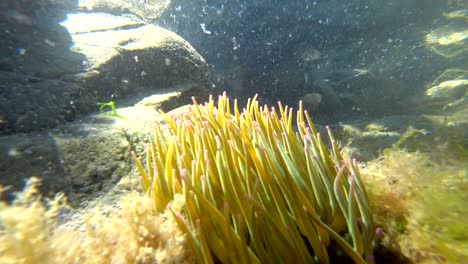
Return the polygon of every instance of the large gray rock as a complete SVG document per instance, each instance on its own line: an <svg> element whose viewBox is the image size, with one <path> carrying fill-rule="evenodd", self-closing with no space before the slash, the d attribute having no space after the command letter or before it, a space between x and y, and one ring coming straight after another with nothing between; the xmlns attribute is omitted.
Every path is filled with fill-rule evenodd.
<svg viewBox="0 0 468 264"><path fill-rule="evenodd" d="M140 98L144 95L150 95L159 89L183 85L189 87L190 95L202 95L203 90L206 94L209 84L208 66L202 57L182 38L171 32L153 25L147 25L133 17L119 17L101 13L88 14L86 13L68 14L68 20L63 23L72 35L73 45L70 50L86 55L86 60L83 61L83 72L67 75L67 79L80 82L84 87L93 87L92 93L101 100L108 99L112 97Z"/></svg>
<svg viewBox="0 0 468 264"><path fill-rule="evenodd" d="M144 97L162 90L177 90L180 94L159 106L167 110L188 102L191 95L206 97L210 88L209 70L205 60L183 39L170 31L148 24L135 16L114 16L102 13L97 13L69 15L63 25L68 26L68 30L59 24L67 18L66 14L77 8L75 2L44 0L30 5L25 1L8 0L1 3L0 24L4 25L0 34L0 130L0 134L36 131L54 127L67 121L72 121L85 114L99 110L97 103L113 100L120 106L131 105Z"/></svg>

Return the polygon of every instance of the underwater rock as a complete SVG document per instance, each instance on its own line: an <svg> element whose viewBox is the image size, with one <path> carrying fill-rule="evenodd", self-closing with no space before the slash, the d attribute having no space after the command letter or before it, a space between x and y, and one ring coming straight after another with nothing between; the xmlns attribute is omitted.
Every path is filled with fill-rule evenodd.
<svg viewBox="0 0 468 264"><path fill-rule="evenodd" d="M468 72L461 68L450 68L441 73L432 83L430 88L425 91L425 98L420 102L422 107L438 115L438 112L434 112L434 110L438 111L442 110L446 115L463 109L468 106Z"/></svg>
<svg viewBox="0 0 468 264"><path fill-rule="evenodd" d="M132 175L129 157L130 150L138 148L134 143L145 140L155 121L161 118L156 110L162 102L168 101L179 94L167 92L152 97L153 104L146 104L140 103L135 106L124 108L116 108L119 117L109 116L101 113L84 116L73 122L61 125L52 130L48 130L41 133L35 132L20 134L0 136L0 185L14 187L4 193L3 199L11 199L12 192L20 190L23 184L22 179L35 176L41 179L42 183L40 190L44 195L51 196L58 192L62 191L66 193L70 202L75 206L79 201L88 200L103 192L110 190L122 177Z"/></svg>
<svg viewBox="0 0 468 264"><path fill-rule="evenodd" d="M458 10L448 13L444 13L443 16L447 19L460 19L467 20L468 18L468 9L460 9L462 10Z"/></svg>
<svg viewBox="0 0 468 264"><path fill-rule="evenodd" d="M455 101L449 103L444 106L443 110L451 111L451 112L464 109L468 106L468 94L465 94L462 98Z"/></svg>
<svg viewBox="0 0 468 264"><path fill-rule="evenodd" d="M89 113L98 111L97 102L116 100L118 105L131 105L145 97L169 89L180 91L181 86L185 87L176 100L172 99L165 104L166 110L182 105L189 101L192 94L202 98L206 97L211 86L208 66L204 59L195 51L189 43L173 32L151 25L134 16L113 16L105 13L69 14L68 19L62 23L69 31L59 24L70 11L66 5L55 5L43 0L37 10L27 10L27 4L13 1L1 2L0 23L6 27L0 34L0 46L10 55L4 57L0 63L0 113L1 119L0 134L37 131L54 127ZM5 10L9 15L3 16Z"/></svg>
<svg viewBox="0 0 468 264"><path fill-rule="evenodd" d="M425 38L426 45L435 53L446 58L453 58L465 54L468 50L467 45L468 31L464 22L453 21L449 23L431 31Z"/></svg>
<svg viewBox="0 0 468 264"><path fill-rule="evenodd" d="M301 99L303 102L304 108L310 112L312 113L316 111L318 108L321 102L323 97L322 96L320 93L311 93L304 95Z"/></svg>
<svg viewBox="0 0 468 264"><path fill-rule="evenodd" d="M305 42L299 44L294 47L293 52L294 57L300 61L305 62L313 62L318 60L322 57L320 51L313 46L308 43L309 42Z"/></svg>
<svg viewBox="0 0 468 264"><path fill-rule="evenodd" d="M453 130L455 128L460 130L464 135L465 140L468 140L468 108L465 108L461 110L456 112L447 118L447 126ZM466 98L465 101L466 103Z"/></svg>
<svg viewBox="0 0 468 264"><path fill-rule="evenodd" d="M462 79L458 80L455 80L445 81L439 84L428 89L425 93L429 98L434 99L453 99L458 98L466 92L468 87L468 80L466 79Z"/></svg>
<svg viewBox="0 0 468 264"><path fill-rule="evenodd" d="M70 22L65 21L61 24L69 28L73 43L71 50L85 55L82 72L68 75L69 80L78 81L84 86L92 88L93 92L100 101L105 101L115 96L123 98L141 94L140 99L155 93L160 89L181 85L191 86L190 96L186 95L185 100L189 101L191 95L206 96L210 87L210 78L208 66L205 61L188 42L171 31L149 24L143 24L138 19L129 17L119 17L106 14L90 14L78 13L69 15ZM107 24L88 23L89 19L96 21L115 21ZM172 106L175 108L181 104Z"/></svg>

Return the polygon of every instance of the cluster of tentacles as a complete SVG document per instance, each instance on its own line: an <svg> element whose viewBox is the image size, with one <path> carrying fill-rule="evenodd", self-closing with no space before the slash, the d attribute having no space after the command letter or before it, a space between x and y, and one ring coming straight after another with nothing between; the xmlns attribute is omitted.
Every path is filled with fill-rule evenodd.
<svg viewBox="0 0 468 264"><path fill-rule="evenodd" d="M301 103L296 114L296 132L293 128L293 109L278 103L278 109L260 106L256 98L249 99L245 108L240 113L235 99L232 105L225 93L218 100L217 106L211 96L207 103L199 105L194 98L186 113L172 116L162 113L169 126L169 131L163 132L158 124L155 128L154 136L148 146L144 165L132 154L139 170L142 189L154 199L156 210L161 211L170 208L180 228L187 234L197 260L204 263L219 261L224 263L328 263L331 242L356 263L374 263L372 249L375 231L366 193L355 160L344 160L331 133L327 127L330 142L325 144ZM170 206L175 194L182 194L186 202L181 212L174 212Z"/></svg>

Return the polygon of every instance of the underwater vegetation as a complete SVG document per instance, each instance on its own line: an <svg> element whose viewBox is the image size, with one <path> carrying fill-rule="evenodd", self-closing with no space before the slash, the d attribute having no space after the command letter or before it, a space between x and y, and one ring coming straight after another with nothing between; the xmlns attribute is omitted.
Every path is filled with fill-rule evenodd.
<svg viewBox="0 0 468 264"><path fill-rule="evenodd" d="M68 217L62 212L68 208L64 194L59 194L53 199L44 199L38 191L39 179L33 177L28 180L22 192L18 193L16 198L11 205L0 201L0 263L4 264L71 263L194 263L186 241L174 221L167 221L172 217L170 212L166 211L160 214L155 214L152 201L146 196L134 191L126 194L119 199L118 205L119 209L98 206L92 209L77 212L83 220L77 221ZM176 198L175 207L179 206L177 202ZM2 189L0 185L0 195Z"/></svg>
<svg viewBox="0 0 468 264"><path fill-rule="evenodd" d="M300 102L295 123L293 119L293 109L278 103L278 109L260 106L256 98L249 99L245 108L240 113L235 99L233 107L224 93L219 98L216 107L213 98L201 106L194 98L186 113L172 116L162 113L170 128L170 132L164 133L159 125L155 126L154 135L146 149L146 158L143 163L132 153L140 175L140 184L143 190L154 202L155 211L163 212L167 207L172 213L180 229L186 234L196 260L202 263L213 263L219 261L224 263L329 263L333 254L347 255L354 263L374 263L373 248L376 232L367 196L356 161L344 159L328 127L329 143L325 143ZM182 195L185 204L180 211L174 208L172 202L176 195ZM298 127L296 132L293 128L293 123Z"/></svg>
<svg viewBox="0 0 468 264"><path fill-rule="evenodd" d="M468 214L466 203L468 196L468 170L466 166L466 158L454 158L450 148L434 147L434 153L408 152L400 150L389 151L386 155L372 162L362 171L363 179L369 188L370 205L373 210L376 224L382 227L384 231L381 243L388 250L399 252L412 263L468 263L468 228L466 221Z"/></svg>
<svg viewBox="0 0 468 264"><path fill-rule="evenodd" d="M49 200L45 205L41 200L38 189L39 179L33 177L27 182L23 192L19 193L12 205L0 201L0 263L39 263L44 260L52 259L56 253L49 239L53 229L57 225L58 221L57 217L61 208L65 205L65 198L63 194L57 195L53 200ZM4 189L0 185L0 196Z"/></svg>
<svg viewBox="0 0 468 264"><path fill-rule="evenodd" d="M109 116L123 118L121 119L125 119L127 118L118 114L115 106L115 102L114 101L110 101L108 102L101 102L97 103L99 107L100 105L99 111L103 114ZM109 108L112 110L106 112L105 109L105 108Z"/></svg>

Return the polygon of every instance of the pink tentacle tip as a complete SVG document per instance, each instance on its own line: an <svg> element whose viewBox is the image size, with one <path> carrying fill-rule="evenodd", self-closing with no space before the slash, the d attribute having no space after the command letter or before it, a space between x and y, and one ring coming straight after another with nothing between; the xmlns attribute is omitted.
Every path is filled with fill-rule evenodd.
<svg viewBox="0 0 468 264"><path fill-rule="evenodd" d="M201 223L201 222L200 218L197 218L196 220L196 224L198 227Z"/></svg>
<svg viewBox="0 0 468 264"><path fill-rule="evenodd" d="M187 175L187 170L184 168L183 167L180 171L180 176L183 181L186 177Z"/></svg>
<svg viewBox="0 0 468 264"><path fill-rule="evenodd" d="M375 232L376 236L379 236L383 234L383 228L379 227L377 228L376 228Z"/></svg>
<svg viewBox="0 0 468 264"><path fill-rule="evenodd" d="M224 207L227 208L229 207L229 205L227 201L224 202Z"/></svg>
<svg viewBox="0 0 468 264"><path fill-rule="evenodd" d="M166 207L166 209L172 209L172 203L168 203Z"/></svg>
<svg viewBox="0 0 468 264"><path fill-rule="evenodd" d="M200 179L203 183L205 181L205 177L206 176L202 175L201 174Z"/></svg>
<svg viewBox="0 0 468 264"><path fill-rule="evenodd" d="M135 151L133 150L130 151L131 155L136 155Z"/></svg>

